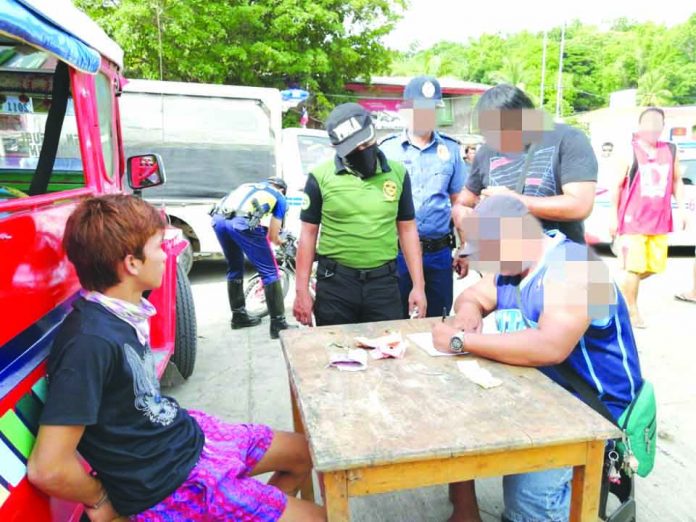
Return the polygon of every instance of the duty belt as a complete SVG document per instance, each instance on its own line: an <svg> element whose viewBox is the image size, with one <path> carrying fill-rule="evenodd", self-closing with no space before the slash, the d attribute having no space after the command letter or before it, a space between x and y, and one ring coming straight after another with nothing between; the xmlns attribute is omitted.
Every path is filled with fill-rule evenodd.
<svg viewBox="0 0 696 522"><path fill-rule="evenodd" d="M439 251L447 247L452 247L453 243L453 236L449 234L443 237L435 239L431 239L421 238L420 241L423 253L430 253Z"/></svg>
<svg viewBox="0 0 696 522"><path fill-rule="evenodd" d="M371 269L356 269L344 266L329 258L324 256L318 256L318 276L331 275L334 273L357 279L361 281L380 278L392 274L396 272L396 261L392 261L379 267Z"/></svg>

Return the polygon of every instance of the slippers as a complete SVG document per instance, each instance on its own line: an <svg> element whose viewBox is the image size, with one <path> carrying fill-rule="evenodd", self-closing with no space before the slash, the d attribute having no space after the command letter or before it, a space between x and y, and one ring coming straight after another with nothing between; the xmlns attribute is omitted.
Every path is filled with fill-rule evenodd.
<svg viewBox="0 0 696 522"><path fill-rule="evenodd" d="M696 299L688 297L687 297L685 293L680 293L682 294L676 294L674 298L680 301L689 303L696 304Z"/></svg>

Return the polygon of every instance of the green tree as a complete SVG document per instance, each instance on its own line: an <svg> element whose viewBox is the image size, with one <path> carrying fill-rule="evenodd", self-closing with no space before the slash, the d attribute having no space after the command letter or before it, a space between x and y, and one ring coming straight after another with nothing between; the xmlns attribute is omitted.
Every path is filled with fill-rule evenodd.
<svg viewBox="0 0 696 522"><path fill-rule="evenodd" d="M388 70L391 55L380 40L391 31L404 6L404 0L123 0L106 6L102 0L76 0L77 5L88 12L123 48L126 56L126 76L156 79L276 87L299 86L317 95L313 98L314 110L324 114L330 107L322 93L343 93L345 83L357 77L368 77Z"/></svg>
<svg viewBox="0 0 696 522"><path fill-rule="evenodd" d="M619 19L608 28L600 28L575 21L567 25L564 56L562 114L566 116L606 106L610 93L620 89L639 88L642 99L661 104L696 104L696 13L685 22L668 28L651 22L638 23L628 19ZM555 110L557 73L559 68L560 28L554 28L548 31L547 59L544 100L538 100L541 83L541 65L543 34L525 31L510 35L483 35L464 44L442 43L421 51L412 50L407 54L396 54L393 61L393 70L398 70L401 75L421 74L426 71L435 74L446 74L465 80L494 84L503 81L523 86L532 98L551 112Z"/></svg>
<svg viewBox="0 0 696 522"><path fill-rule="evenodd" d="M494 83L508 83L516 86L524 90L526 90L529 79L529 71L526 69L523 61L508 56L508 57L503 58L502 68L487 75Z"/></svg>
<svg viewBox="0 0 696 522"><path fill-rule="evenodd" d="M668 105L672 100L673 96L671 92L667 87L667 77L659 71L650 71L645 74L639 79L638 86L638 104L646 106L657 106Z"/></svg>

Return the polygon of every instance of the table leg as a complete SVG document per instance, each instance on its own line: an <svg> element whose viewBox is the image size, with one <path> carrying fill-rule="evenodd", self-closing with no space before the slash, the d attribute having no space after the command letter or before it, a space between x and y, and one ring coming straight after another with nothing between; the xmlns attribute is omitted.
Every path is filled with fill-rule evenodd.
<svg viewBox="0 0 696 522"><path fill-rule="evenodd" d="M344 471L328 472L323 474L325 502L328 522L349 522L350 518L347 485L347 473Z"/></svg>
<svg viewBox="0 0 696 522"><path fill-rule="evenodd" d="M291 385L290 393L291 397L292 412L294 431L300 434L306 435L301 415L300 415L294 390ZM300 498L304 500L308 500L315 503L315 499L313 483L313 476L311 472L300 488Z"/></svg>
<svg viewBox="0 0 696 522"><path fill-rule="evenodd" d="M587 443L587 452L585 466L575 466L573 476L570 522L597 522L599 514L599 503L604 457L605 441L593 441Z"/></svg>

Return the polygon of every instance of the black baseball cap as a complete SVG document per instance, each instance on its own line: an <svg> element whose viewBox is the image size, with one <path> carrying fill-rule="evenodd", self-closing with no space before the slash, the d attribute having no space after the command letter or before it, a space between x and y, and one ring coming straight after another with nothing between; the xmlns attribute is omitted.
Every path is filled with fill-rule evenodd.
<svg viewBox="0 0 696 522"><path fill-rule="evenodd" d="M336 106L326 120L326 127L331 143L335 147L339 157L344 158L360 146L375 139L375 128L370 113L363 107L356 103L346 103Z"/></svg>
<svg viewBox="0 0 696 522"><path fill-rule="evenodd" d="M481 219L521 218L531 213L524 203L514 196L502 195L495 195L483 199L473 210L477 217ZM461 257L472 255L478 251L476 239L475 241L468 241L459 249L458 256Z"/></svg>

